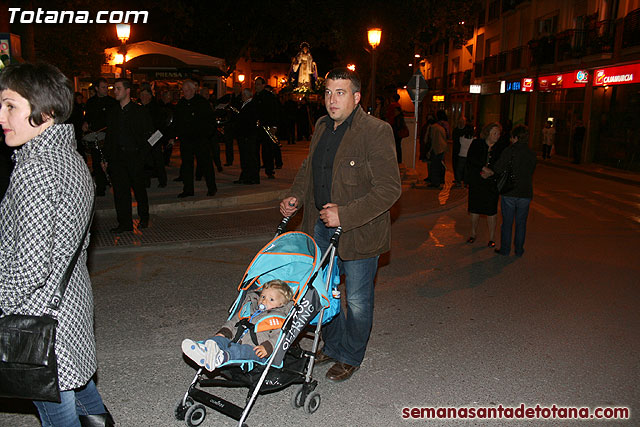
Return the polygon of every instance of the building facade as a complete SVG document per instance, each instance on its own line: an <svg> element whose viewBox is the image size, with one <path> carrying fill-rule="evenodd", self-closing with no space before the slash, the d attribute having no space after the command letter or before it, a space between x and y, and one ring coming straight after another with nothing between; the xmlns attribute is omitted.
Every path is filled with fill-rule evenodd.
<svg viewBox="0 0 640 427"><path fill-rule="evenodd" d="M462 47L456 49L450 41L440 40L430 45L420 65L430 87L426 110L444 108L453 120L463 114L479 128L497 120L507 127L525 123L531 128L531 147L540 150L543 125L550 119L556 128L555 152L559 155L629 170L640 171L640 57L640 0L484 0L474 23L460 23L467 28L469 37ZM574 144L575 128L583 125L587 129L582 144Z"/></svg>

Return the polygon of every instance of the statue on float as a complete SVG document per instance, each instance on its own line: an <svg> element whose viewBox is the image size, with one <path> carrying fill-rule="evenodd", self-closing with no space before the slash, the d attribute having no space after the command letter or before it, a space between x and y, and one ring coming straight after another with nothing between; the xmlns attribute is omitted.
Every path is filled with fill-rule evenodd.
<svg viewBox="0 0 640 427"><path fill-rule="evenodd" d="M317 68L310 51L310 46L306 41L300 44L300 50L297 55L293 58L291 66L291 80L296 89L307 88L313 90L317 79Z"/></svg>

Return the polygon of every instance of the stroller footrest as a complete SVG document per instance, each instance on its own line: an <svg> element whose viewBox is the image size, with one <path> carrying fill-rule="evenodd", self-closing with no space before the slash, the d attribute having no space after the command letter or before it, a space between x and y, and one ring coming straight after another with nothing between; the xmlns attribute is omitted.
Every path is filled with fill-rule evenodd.
<svg viewBox="0 0 640 427"><path fill-rule="evenodd" d="M221 398L195 388L193 388L189 391L189 395L196 401L223 414L238 421L242 418L243 408L236 405Z"/></svg>

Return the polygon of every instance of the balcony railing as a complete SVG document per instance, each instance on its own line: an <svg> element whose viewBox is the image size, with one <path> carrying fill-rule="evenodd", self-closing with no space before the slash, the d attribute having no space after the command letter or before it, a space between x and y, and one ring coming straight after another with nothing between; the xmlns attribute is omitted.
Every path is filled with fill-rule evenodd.
<svg viewBox="0 0 640 427"><path fill-rule="evenodd" d="M628 14L624 19L623 23L624 27L623 26L622 47L625 48L640 45L640 9L636 9Z"/></svg>

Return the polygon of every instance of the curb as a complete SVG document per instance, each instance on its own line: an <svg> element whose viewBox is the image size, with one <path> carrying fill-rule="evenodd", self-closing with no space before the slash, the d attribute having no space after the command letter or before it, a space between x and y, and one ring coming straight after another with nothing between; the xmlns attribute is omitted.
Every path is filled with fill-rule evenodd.
<svg viewBox="0 0 640 427"><path fill-rule="evenodd" d="M149 214L155 214L176 213L210 209L249 205L268 202L282 199L287 193L289 189L282 189L264 192L225 197L213 198L206 198L201 200L152 204L149 206ZM96 210L95 215L98 218L114 218L116 213L114 208Z"/></svg>

